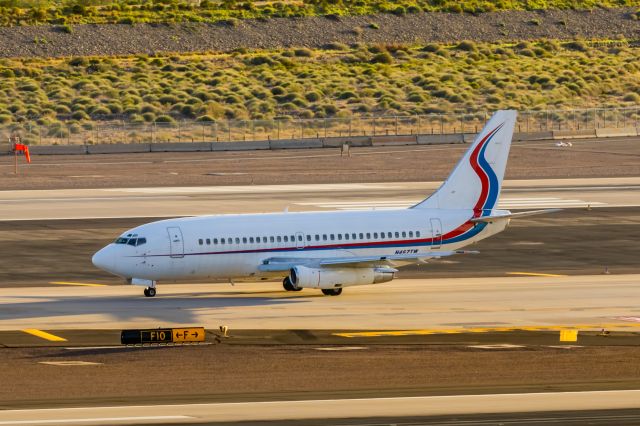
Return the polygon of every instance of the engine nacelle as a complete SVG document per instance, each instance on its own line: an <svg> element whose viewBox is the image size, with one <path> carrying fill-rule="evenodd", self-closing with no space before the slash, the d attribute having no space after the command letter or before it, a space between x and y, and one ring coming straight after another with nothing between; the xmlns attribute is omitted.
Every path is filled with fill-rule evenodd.
<svg viewBox="0 0 640 426"><path fill-rule="evenodd" d="M301 288L331 289L351 286L375 284L391 281L394 277L396 270L392 268L377 267L375 268L311 268L303 266L295 266L290 271L290 279L294 286Z"/></svg>

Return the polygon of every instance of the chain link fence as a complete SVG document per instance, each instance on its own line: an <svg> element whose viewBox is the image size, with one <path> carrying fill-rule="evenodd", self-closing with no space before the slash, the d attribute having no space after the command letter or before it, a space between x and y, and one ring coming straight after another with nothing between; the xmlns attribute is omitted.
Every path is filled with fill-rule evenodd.
<svg viewBox="0 0 640 426"><path fill-rule="evenodd" d="M445 114L314 119L247 120L223 120L211 122L182 121L171 123L138 123L116 122L59 123L48 126L28 122L6 125L0 129L0 137L6 141L12 135L19 135L24 143L32 145L65 145L84 144L213 142L253 141L365 136L403 136L421 134L453 134L478 132L490 117L490 111L470 114ZM516 132L536 132L564 130L590 130L602 128L640 127L640 107L611 109L601 108L588 109L527 111L519 112Z"/></svg>

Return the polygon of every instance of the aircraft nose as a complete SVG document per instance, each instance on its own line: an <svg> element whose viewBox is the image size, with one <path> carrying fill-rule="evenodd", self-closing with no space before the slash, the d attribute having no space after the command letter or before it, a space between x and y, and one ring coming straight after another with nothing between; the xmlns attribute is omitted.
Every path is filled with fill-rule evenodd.
<svg viewBox="0 0 640 426"><path fill-rule="evenodd" d="M94 254L92 258L92 262L94 266L105 271L109 272L113 271L115 264L115 256L113 252L112 247L106 246Z"/></svg>

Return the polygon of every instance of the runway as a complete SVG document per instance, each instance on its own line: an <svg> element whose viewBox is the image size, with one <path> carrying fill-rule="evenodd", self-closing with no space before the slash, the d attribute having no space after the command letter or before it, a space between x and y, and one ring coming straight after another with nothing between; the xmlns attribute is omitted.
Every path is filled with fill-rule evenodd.
<svg viewBox="0 0 640 426"><path fill-rule="evenodd" d="M280 283L222 285L202 284L160 285L158 297L152 299L142 298L140 288L133 286L113 286L87 287L74 286L11 288L0 289L0 330L41 329L148 328L195 325L215 329L224 324L233 329L275 329L396 330L434 329L459 330L476 327L545 326L559 325L591 330L610 329L634 330L640 328L640 309L636 302L640 297L639 275L603 275L599 276L500 277L465 279L418 279L396 280L387 284L347 288L341 297L324 297L319 292L308 290L293 294L282 292Z"/></svg>
<svg viewBox="0 0 640 426"><path fill-rule="evenodd" d="M154 218L214 214L273 212L286 210L292 211L405 208L425 198L438 188L441 182L405 182L401 183L374 183L283 185L170 187L6 191L0 192L0 221L108 218ZM499 208L516 209L608 207L631 207L640 206L640 178L586 178L582 179L551 179L506 181L499 204Z"/></svg>
<svg viewBox="0 0 640 426"><path fill-rule="evenodd" d="M232 422L304 420L321 419L326 422L330 419L363 418L407 418L423 416L458 415L485 413L507 413L515 411L522 413L538 413L544 411L601 410L617 410L633 408L640 408L640 391L627 391L511 394L386 398L332 399L309 401L282 401L206 404L186 404L102 407L64 409L0 411L0 425L47 424L123 424L165 423L182 424ZM608 421L625 420L625 415L615 417L615 413L609 413ZM626 413L626 418L638 419L637 415ZM590 420L588 415L582 415L580 421Z"/></svg>

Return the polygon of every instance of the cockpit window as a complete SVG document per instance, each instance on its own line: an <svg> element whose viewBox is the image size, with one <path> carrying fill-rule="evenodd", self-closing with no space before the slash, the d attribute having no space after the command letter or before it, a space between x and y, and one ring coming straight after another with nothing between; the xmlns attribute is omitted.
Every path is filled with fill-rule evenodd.
<svg viewBox="0 0 640 426"><path fill-rule="evenodd" d="M146 238L142 237L137 237L137 234L128 234L127 237L120 237L116 239L114 243L117 244L124 244L134 246L138 246L142 245L146 243Z"/></svg>

